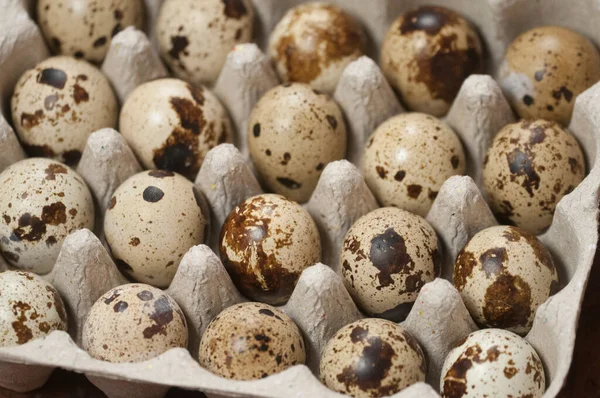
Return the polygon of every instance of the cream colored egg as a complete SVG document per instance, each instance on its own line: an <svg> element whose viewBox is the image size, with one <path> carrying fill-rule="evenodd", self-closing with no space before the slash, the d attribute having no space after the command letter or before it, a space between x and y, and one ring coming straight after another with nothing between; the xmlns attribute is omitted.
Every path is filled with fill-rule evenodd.
<svg viewBox="0 0 600 398"><path fill-rule="evenodd" d="M511 226L497 226L488 228L476 234L458 254L453 271L453 281L473 319L481 325L506 329L519 334L526 334L532 326L536 309L558 290L558 275L551 254L535 236Z"/></svg>
<svg viewBox="0 0 600 398"><path fill-rule="evenodd" d="M340 108L331 97L314 90L305 84L289 84L276 87L265 94L254 108L248 123L248 141L249 151L260 178L267 189L299 202L306 202L310 197L325 166L332 161L343 159L346 153L347 138L346 127Z"/></svg>
<svg viewBox="0 0 600 398"><path fill-rule="evenodd" d="M254 12L251 1L247 0L166 0L161 7L156 24L158 42L161 55L173 72L175 76L196 84L205 84L212 85L216 80L226 60L227 54L238 44L248 42L252 40Z"/></svg>
<svg viewBox="0 0 600 398"><path fill-rule="evenodd" d="M378 127L369 139L363 155L362 168L366 183L383 206L395 206L425 217L432 205L443 183L451 176L464 174L466 166L465 157L460 140L450 127L435 117L421 113L404 113L389 119Z"/></svg>
<svg viewBox="0 0 600 398"><path fill-rule="evenodd" d="M17 83L11 102L11 107L13 124L23 146L30 156L40 156L58 159L70 165L74 165L79 161L89 135L100 128L115 127L117 119L117 100L107 79L98 69L85 61L65 56L59 56L46 59L22 75Z"/></svg>
<svg viewBox="0 0 600 398"><path fill-rule="evenodd" d="M145 168L169 170L179 173L191 179L195 178L208 151L219 144L232 141L232 129L228 113L214 94L204 87L192 85L177 79L159 79L140 85L130 94L122 108L120 116L120 131Z"/></svg>
<svg viewBox="0 0 600 398"><path fill-rule="evenodd" d="M101 360L115 363L136 362L142 362L156 357L172 348L186 348L188 339L187 323L182 311L176 302L162 290L143 284L126 284L110 290L97 300L92 307L86 319L83 327L82 342L83 349L92 357Z"/></svg>
<svg viewBox="0 0 600 398"><path fill-rule="evenodd" d="M541 26L524 32L513 41L509 47L499 71L499 83L517 114L523 118L552 120L567 126L569 122L577 96L600 80L600 55L592 42L585 37L571 30L557 26Z"/></svg>
<svg viewBox="0 0 600 398"><path fill-rule="evenodd" d="M545 378L543 366L537 353L527 341L511 332L499 329L487 329L474 332L461 341L447 356L441 372L440 393L443 398L516 397L541 398L545 390Z"/></svg>
<svg viewBox="0 0 600 398"><path fill-rule="evenodd" d="M241 292L250 299L276 305L285 303L289 298L301 273L306 268L320 261L321 257L321 245L319 233L313 219L300 205L281 196L272 194L265 194L252 197L241 203L229 214L222 227L220 237L220 252L222 261L233 281Z"/></svg>
<svg viewBox="0 0 600 398"><path fill-rule="evenodd" d="M0 273L0 347L20 345L44 336L56 330L67 331L67 316L64 305L56 289L37 275L27 272L9 270Z"/></svg>
<svg viewBox="0 0 600 398"><path fill-rule="evenodd" d="M372 316L380 317L398 322L403 320L407 316L423 285L440 275L442 259L435 230L422 217L400 209L390 207L377 209L358 219L346 233L340 255L340 267L345 285L354 300L363 311Z"/></svg>
<svg viewBox="0 0 600 398"><path fill-rule="evenodd" d="M574 137L565 129L556 123L542 120L530 121L524 120L504 127L495 137L485 159L483 173L483 181L489 205L500 222L517 226L531 233L540 234L551 224L556 206L561 199L575 188L585 178L585 163L582 151Z"/></svg>
<svg viewBox="0 0 600 398"><path fill-rule="evenodd" d="M363 319L345 326L339 330L329 341L323 351L320 364L320 377L324 384L332 390L357 398L388 396L392 395L417 382L424 382L427 369L425 357L416 339L402 327L390 321L379 319Z"/></svg>
<svg viewBox="0 0 600 398"><path fill-rule="evenodd" d="M279 22L271 33L268 50L269 57L273 60L277 72L282 82L298 82L310 84L313 88L330 93L334 91L341 74L347 65L364 54L366 47L366 37L362 27L354 18L338 7L322 2L309 2L295 7L288 11Z"/></svg>
<svg viewBox="0 0 600 398"><path fill-rule="evenodd" d="M249 302L235 305L221 312L208 326L202 337L199 349L199 361L201 366L222 377L238 380L252 380L264 378L270 375L275 374L295 365L304 364L305 360L305 349L302 336L297 326L286 314L267 304Z"/></svg>
<svg viewBox="0 0 600 398"><path fill-rule="evenodd" d="M97 63L102 62L109 48L112 37L128 26L134 26L138 29L142 29L144 18L144 5L142 0L122 0L100 1L78 0L39 0L37 7L37 19L48 44L54 53L70 55Z"/></svg>
<svg viewBox="0 0 600 398"><path fill-rule="evenodd" d="M125 181L115 192L106 211L104 226L105 235L115 261L121 272L139 282L146 283L163 288L170 284L178 268L181 259L190 248L205 241L209 216L204 208L202 195L193 184L180 175L167 171L153 170L136 174Z"/></svg>
<svg viewBox="0 0 600 398"><path fill-rule="evenodd" d="M471 74L484 73L484 62L482 52L482 44L477 32L471 24L461 16L453 11L443 7L433 6L423 6L404 13L391 25L383 42L381 52L381 63L383 72L391 84L400 94L404 103L412 110L431 114L440 117L447 113L464 80Z"/></svg>
<svg viewBox="0 0 600 398"><path fill-rule="evenodd" d="M0 183L3 187L0 193L0 250L9 263L18 268L41 274L49 273L54 266L65 238L70 234L80 229L86 228L90 230L94 228L95 212L92 196L84 180L72 169L53 160L41 158L29 158L13 164L0 174Z"/></svg>

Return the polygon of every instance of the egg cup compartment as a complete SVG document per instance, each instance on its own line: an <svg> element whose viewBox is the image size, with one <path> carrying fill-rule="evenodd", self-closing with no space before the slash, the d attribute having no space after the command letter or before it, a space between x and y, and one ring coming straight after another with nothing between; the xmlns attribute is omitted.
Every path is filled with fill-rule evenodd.
<svg viewBox="0 0 600 398"><path fill-rule="evenodd" d="M110 397L162 397L170 386L202 391L211 395L271 397L341 396L322 385L316 377L320 353L329 338L341 327L362 317L339 277L338 252L345 233L358 218L379 206L357 168L365 141L379 123L404 110L375 62L364 56L347 66L334 94L345 115L349 130L348 159L327 165L310 200L305 206L319 227L323 245L323 262L305 269L288 303L281 307L303 331L307 349L307 366L298 365L278 374L257 381L234 381L221 378L200 367L196 359L200 337L212 318L223 309L245 300L234 286L215 252L218 232L228 213L243 199L262 192L251 165L245 140L246 120L260 96L279 83L270 63L256 44L237 46L231 53L213 89L229 111L236 130L236 147L223 143L208 154L195 181L211 208L212 231L209 246L199 245L188 250L168 291L184 311L190 329L189 350L175 348L147 362L116 364L95 360L79 347L83 322L93 303L106 291L126 282L103 245L101 227L95 233L82 229L66 238L52 273L43 276L60 291L69 313L69 333L57 331L21 346L0 348L0 385L18 391L29 391L42 386L56 367L83 373ZM477 328L451 282L453 258L476 232L497 224L480 191L482 158L495 133L515 118L497 83L490 76L474 75L465 81L445 120L461 138L468 158L467 176L447 179L426 218L436 230L446 253L441 277L423 287L404 325L419 341L428 359L427 383L417 383L394 396L399 397L436 397L444 357L458 340ZM533 345L544 362L548 387L544 397L555 397L563 385L571 363L581 302L597 246L600 167L596 161L600 126L600 83L577 97L570 129L582 145L590 171L584 181L558 204L551 228L539 238L553 254L564 288L538 308L534 324L526 339ZM594 20L600 13L592 0L576 0L566 10L562 1L494 0L455 0L449 1L333 0L361 21L378 49L388 26L403 10L427 3L436 3L454 9L476 24L486 42L490 65L498 65L505 48L519 32L540 24L558 24L578 30L598 42L600 31L594 31ZM19 74L49 56L41 35L23 6L31 1L4 0L0 20L0 98L3 112ZM101 129L90 136L77 170L89 185L99 208L105 210L116 187L142 168L122 136L112 129ZM129 28L116 35L101 69L109 78L121 102L138 84L167 74L146 34ZM254 0L257 16L257 41L263 49L269 33L285 11L300 0ZM0 170L25 157L12 128L0 114ZM155 19L160 0L146 0L149 20ZM0 270L9 268L0 255ZM102 213L96 225L102 226Z"/></svg>

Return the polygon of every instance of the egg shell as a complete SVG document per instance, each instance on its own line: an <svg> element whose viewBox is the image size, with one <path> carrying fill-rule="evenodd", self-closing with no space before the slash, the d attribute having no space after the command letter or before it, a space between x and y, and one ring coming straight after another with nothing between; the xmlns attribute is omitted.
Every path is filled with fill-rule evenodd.
<svg viewBox="0 0 600 398"><path fill-rule="evenodd" d="M310 84L313 88L330 93L334 91L341 74L347 65L365 53L366 45L366 37L362 27L354 18L338 7L320 2L309 2L295 7L289 10L275 27L271 34L268 47L268 55L273 61L277 72L282 82L300 82Z"/></svg>
<svg viewBox="0 0 600 398"><path fill-rule="evenodd" d="M235 284L242 294L254 300L276 305L285 303L289 298L302 271L321 260L321 245L319 233L311 216L298 204L279 195L271 194L253 196L234 208L224 222L220 236L220 252L223 263Z"/></svg>
<svg viewBox="0 0 600 398"><path fill-rule="evenodd" d="M477 32L471 24L461 16L453 11L443 7L431 6L423 6L404 13L392 23L382 44L381 53L381 65L386 78L401 96L404 103L412 110L431 114L440 117L447 113L463 82L469 75L484 73L484 62L481 41Z"/></svg>
<svg viewBox="0 0 600 398"><path fill-rule="evenodd" d="M461 341L457 345L448 355L444 363L441 374L440 393L443 398L506 397L518 397L539 398L544 394L545 386L545 377L542 363L537 353L527 341L515 334L505 330L497 329L487 329L474 332Z"/></svg>
<svg viewBox="0 0 600 398"><path fill-rule="evenodd" d="M402 327L390 321L372 318L359 320L343 327L330 339L323 351L320 366L320 377L324 384L332 390L358 398L387 396L392 395L417 382L424 382L427 368L424 354L417 341L411 334Z"/></svg>
<svg viewBox="0 0 600 398"><path fill-rule="evenodd" d="M121 133L145 168L150 169L155 168L174 171L191 179L195 178L208 151L219 144L232 141L232 127L227 111L212 92L201 86L195 86L178 79L159 79L142 84L135 89L127 99L121 111L119 124Z"/></svg>
<svg viewBox="0 0 600 398"><path fill-rule="evenodd" d="M250 154L263 185L269 190L299 202L306 202L312 193L325 166L332 161L343 159L346 153L347 139L346 126L340 108L330 96L314 90L305 84L296 83L278 86L267 92L259 101L253 110L248 123L248 145Z"/></svg>
<svg viewBox="0 0 600 398"><path fill-rule="evenodd" d="M345 235L340 256L340 267L346 288L360 308L371 316L381 317L398 322L407 316L420 290L425 283L430 282L440 275L442 258L435 230L422 217L397 208L381 208L367 214L356 221Z"/></svg>
<svg viewBox="0 0 600 398"><path fill-rule="evenodd" d="M21 271L9 271L0 272L0 347L6 347L24 344L32 340L45 336L55 330L67 331L67 316L64 305L60 296L54 287L35 274Z"/></svg>
<svg viewBox="0 0 600 398"><path fill-rule="evenodd" d="M65 238L74 231L84 228L94 230L95 210L92 196L84 180L71 168L55 161L43 158L29 158L13 164L0 174L0 182L4 188L0 192L0 250L8 262L15 267L41 274L50 273L56 261Z"/></svg>
<svg viewBox="0 0 600 398"><path fill-rule="evenodd" d="M110 290L97 300L90 310L83 327L82 346L93 358L115 363L134 362L142 362L153 358L175 347L186 348L188 337L187 323L183 313L177 303L169 296L161 290L145 284L126 284Z"/></svg>
<svg viewBox="0 0 600 398"><path fill-rule="evenodd" d="M517 226L531 233L539 234L550 226L556 206L561 199L575 188L585 178L585 162L581 148L575 138L565 129L556 123L542 120L530 121L525 120L505 126L496 136L485 158L483 172L483 183L490 207L500 222Z"/></svg>
<svg viewBox="0 0 600 398"><path fill-rule="evenodd" d="M137 281L164 288L170 284L184 255L191 247L204 242L208 229L208 214L203 214L201 194L191 182L176 173L158 170L139 173L129 178L115 191L105 215L104 232L116 263L122 273Z"/></svg>
<svg viewBox="0 0 600 398"><path fill-rule="evenodd" d="M576 97L600 79L600 55L592 42L585 37L566 28L555 26L541 26L522 33L509 46L499 70L498 80L505 94L515 111L521 118L553 120L567 126L570 120Z"/></svg>
<svg viewBox="0 0 600 398"><path fill-rule="evenodd" d="M139 29L143 27L144 15L144 5L142 0L122 0L100 1L78 0L63 0L59 2L55 0L39 0L37 7L38 23L53 53L75 56L96 63L102 62L110 46L111 39L124 28L132 25Z"/></svg>
<svg viewBox="0 0 600 398"><path fill-rule="evenodd" d="M535 236L511 226L497 226L488 228L476 234L458 254L453 273L453 281L473 319L481 325L506 329L519 334L525 334L531 328L537 307L558 290L558 275L551 254Z"/></svg>
<svg viewBox="0 0 600 398"><path fill-rule="evenodd" d="M391 118L380 125L370 137L363 154L362 169L366 182L382 206L395 206L425 217L432 205L443 183L451 176L464 174L466 166L465 155L460 140L449 126L435 117L421 113L405 113Z"/></svg>
<svg viewBox="0 0 600 398"><path fill-rule="evenodd" d="M200 365L218 375L229 379L242 380L251 380L263 378L282 371L294 365L305 364L305 348L302 336L297 326L288 316L279 310L267 304L249 302L232 306L223 311L210 323L202 337L199 349L199 359Z"/></svg>
<svg viewBox="0 0 600 398"><path fill-rule="evenodd" d="M46 59L24 73L17 82L11 101L11 108L13 124L23 147L30 156L40 156L54 158L73 166L78 162L89 135L93 132L102 128L115 126L117 119L117 100L107 79L98 69L85 61L66 56L58 56Z"/></svg>
<svg viewBox="0 0 600 398"><path fill-rule="evenodd" d="M253 6L249 0L166 0L161 7L156 23L158 43L161 55L176 77L198 84L214 84L225 62L228 53L238 44L249 42L252 38L254 13Z"/></svg>

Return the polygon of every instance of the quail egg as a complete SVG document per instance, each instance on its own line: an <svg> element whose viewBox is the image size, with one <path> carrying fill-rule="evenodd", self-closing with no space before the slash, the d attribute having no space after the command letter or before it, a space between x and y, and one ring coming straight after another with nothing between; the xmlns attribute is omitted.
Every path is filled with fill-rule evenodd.
<svg viewBox="0 0 600 398"><path fill-rule="evenodd" d="M298 364L305 364L305 349L302 336L296 324L285 314L279 310L267 304L249 302L232 306L220 313L208 326L202 337L199 349L199 361L201 366L222 377L239 380L251 380L264 378Z"/></svg>
<svg viewBox="0 0 600 398"><path fill-rule="evenodd" d="M203 243L207 235L208 215L203 203L202 195L192 183L180 175L167 171L153 170L136 174L125 181L116 191L110 201L105 215L104 232L116 263L122 273L140 282L163 288L170 284L184 255L191 247Z"/></svg>
<svg viewBox="0 0 600 398"><path fill-rule="evenodd" d="M315 91L305 84L296 83L276 87L265 94L257 104L251 114L248 125L248 144L251 157L262 181L267 189L299 202L304 202L309 199L325 166L330 162L344 158L346 152L347 136L345 123L340 108L328 95Z"/></svg>
<svg viewBox="0 0 600 398"><path fill-rule="evenodd" d="M85 228L93 231L95 214L92 196L83 179L74 171L65 165L49 159L39 158L29 158L13 164L0 174L0 182L4 188L0 192L0 250L9 263L18 268L41 274L50 272L56 261L65 238L74 231Z"/></svg>
<svg viewBox="0 0 600 398"><path fill-rule="evenodd" d="M435 231L422 217L400 209L390 207L375 210L357 220L345 235L340 256L341 271L345 285L354 300L363 311L372 316L380 317L399 322L407 316L420 290L425 283L432 281L440 274L442 260Z"/></svg>
<svg viewBox="0 0 600 398"><path fill-rule="evenodd" d="M265 194L252 197L241 203L229 214L222 227L220 237L220 254L224 265L235 284L242 293L249 298L274 305L283 304L288 300L302 271L321 260L321 246L319 233L313 219L300 205L281 196L272 194Z"/></svg>
<svg viewBox="0 0 600 398"><path fill-rule="evenodd" d="M485 159L483 173L483 183L491 208L500 222L517 226L531 233L540 234L551 224L556 206L562 197L570 193L585 177L585 164L583 154L575 138L565 129L556 123L542 120L524 120L517 123L507 125L496 135Z"/></svg>

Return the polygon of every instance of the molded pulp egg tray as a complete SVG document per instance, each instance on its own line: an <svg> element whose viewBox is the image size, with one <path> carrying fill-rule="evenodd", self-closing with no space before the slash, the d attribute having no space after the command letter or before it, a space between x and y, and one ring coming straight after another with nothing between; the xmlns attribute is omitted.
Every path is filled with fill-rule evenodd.
<svg viewBox="0 0 600 398"><path fill-rule="evenodd" d="M110 397L162 397L170 386L202 391L210 395L268 397L339 397L318 381L319 354L330 337L341 327L362 317L338 276L338 253L344 234L355 220L378 206L357 168L365 141L378 124L403 110L376 63L364 56L346 67L334 95L345 114L350 133L348 159L328 164L307 207L319 227L323 243L323 263L305 269L288 303L282 308L304 332L308 362L258 381L232 381L221 378L200 367L196 360L200 337L212 318L228 306L243 301L214 251L204 244L188 250L167 292L179 303L187 318L190 331L189 351L178 347L144 363L114 364L95 360L79 347L83 323L92 304L106 291L125 282L102 243L102 231L80 230L67 237L53 271L44 277L60 291L70 316L69 334L59 331L21 346L0 348L0 385L18 391L28 391L42 386L56 367L83 373ZM482 158L494 134L515 118L496 81L488 75L468 77L445 120L461 138L469 159L468 176L447 179L426 219L435 227L446 252L442 277L424 286L408 318L402 323L419 341L428 359L427 383L417 383L394 396L399 397L438 397L440 371L446 355L456 342L477 328L451 282L453 260L460 249L477 232L496 223L480 191ZM600 135L600 83L578 96L570 128L585 150L589 173L585 180L558 204L552 225L540 238L552 253L559 268L562 289L538 308L533 327L526 337L541 356L546 370L547 390L544 397L555 397L564 383L572 358L580 306L597 245L600 167L596 161ZM211 206L213 249L223 220L236 204L262 191L249 163L245 140L246 120L259 97L279 82L263 51L269 33L285 12L300 0L253 0L256 11L256 43L237 46L231 53L213 89L229 111L237 131L237 148L226 143L210 151L195 181ZM459 12L475 24L486 42L490 73L499 65L507 45L522 31L541 25L558 24L581 32L600 44L600 4L592 0L476 0L329 0L345 9L363 23L372 41L369 55L377 58L379 46L389 25L403 11L426 3L443 5ZM26 156L9 124L8 101L20 74L50 55L31 14L35 4L30 0L0 0L0 98L3 112L0 116L0 171ZM129 28L115 36L102 67L122 101L139 83L168 75L155 50L152 28L161 0L146 0L149 32L145 33ZM105 209L118 184L142 169L121 135L110 128L91 134L77 170L89 184L100 209ZM9 268L0 256L0 268Z"/></svg>

